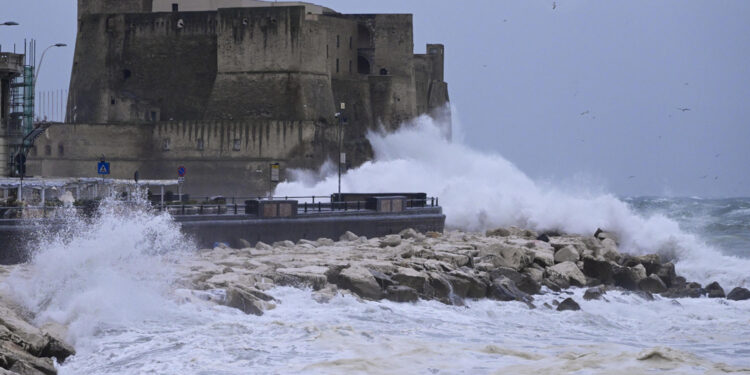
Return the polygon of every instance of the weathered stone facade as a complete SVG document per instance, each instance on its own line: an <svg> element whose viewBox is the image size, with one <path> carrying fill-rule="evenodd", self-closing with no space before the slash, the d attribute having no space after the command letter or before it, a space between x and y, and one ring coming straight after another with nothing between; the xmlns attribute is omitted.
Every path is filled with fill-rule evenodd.
<svg viewBox="0 0 750 375"><path fill-rule="evenodd" d="M411 14L341 14L324 7L303 3L269 3L251 0L174 0L173 10L166 12L167 2L160 0L79 0L79 26L66 123L48 131L48 136L40 138L30 157L30 171L46 175L90 176L95 170L91 164L103 154L112 162L115 176L127 178L137 170L143 178L174 178L177 165L185 165L190 172L185 188L195 194L257 194L269 191L268 163L280 162L283 170L290 167L317 167L328 158L337 160L337 111L345 117L344 148L350 166L359 165L373 156L365 132L382 126L390 131L412 117L440 112L448 101L447 85L443 79L443 45L428 44L426 54L414 55ZM181 8L206 10L182 12ZM223 8L222 3L241 7ZM347 103L342 112L339 103Z"/></svg>

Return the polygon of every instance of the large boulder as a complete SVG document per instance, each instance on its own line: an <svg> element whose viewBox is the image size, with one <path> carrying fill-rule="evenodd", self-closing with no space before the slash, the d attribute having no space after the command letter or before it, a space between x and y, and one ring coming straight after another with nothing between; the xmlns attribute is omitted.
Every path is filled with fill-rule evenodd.
<svg viewBox="0 0 750 375"><path fill-rule="evenodd" d="M557 309L557 311L577 311L581 309L578 303L574 300L571 298L567 298L558 304Z"/></svg>
<svg viewBox="0 0 750 375"><path fill-rule="evenodd" d="M576 248L571 245L568 245L557 251L554 255L554 259L555 263L572 262L577 262L580 258L579 252Z"/></svg>
<svg viewBox="0 0 750 375"><path fill-rule="evenodd" d="M429 276L426 272L420 271L414 269L409 267L398 267L395 272L391 277L391 279L402 285L410 287L421 293L425 293L425 286L428 285Z"/></svg>
<svg viewBox="0 0 750 375"><path fill-rule="evenodd" d="M339 273L335 280L335 283L338 287L349 290L363 298L374 300L379 300L383 295L383 291L372 273L365 267L355 265L344 269Z"/></svg>
<svg viewBox="0 0 750 375"><path fill-rule="evenodd" d="M329 267L319 266L304 266L306 267L292 268L280 268L276 269L276 277L273 278L276 283L280 285L290 285L298 287L303 286L309 286L316 290L318 290L326 286L327 282L327 277L326 273L329 271Z"/></svg>
<svg viewBox="0 0 750 375"><path fill-rule="evenodd" d="M615 241L609 238L605 238L605 239L601 241L602 246L599 250L599 255L606 260L613 261L617 261L622 257L618 250L617 245Z"/></svg>
<svg viewBox="0 0 750 375"><path fill-rule="evenodd" d="M616 270L613 276L614 284L625 289L633 291L639 290L639 283L648 276L646 276L645 268L640 264L634 267L621 267Z"/></svg>
<svg viewBox="0 0 750 375"><path fill-rule="evenodd" d="M616 243L619 243L619 239L617 235L615 233L603 230L599 228L594 232L594 237L602 241L606 239L610 239Z"/></svg>
<svg viewBox="0 0 750 375"><path fill-rule="evenodd" d="M7 368L10 373L26 375L53 375L57 373L51 358L41 358L31 354L24 348L11 341L0 340L0 365Z"/></svg>
<svg viewBox="0 0 750 375"><path fill-rule="evenodd" d="M520 290L510 278L504 276L500 276L492 280L492 284L490 286L489 297L495 299L502 301L512 301L514 300L529 303L533 301L533 298L529 295Z"/></svg>
<svg viewBox="0 0 750 375"><path fill-rule="evenodd" d="M750 299L750 292L748 289L741 287L737 287L733 289L732 289L728 295L727 294L727 299L732 300L738 301L742 300L746 300Z"/></svg>
<svg viewBox="0 0 750 375"><path fill-rule="evenodd" d="M341 241L350 242L359 240L359 237L355 234L349 231L346 231L345 233L340 236L339 240Z"/></svg>
<svg viewBox="0 0 750 375"><path fill-rule="evenodd" d="M407 286L399 285L391 285L386 288L386 299L396 302L414 302L418 300L418 294L416 290Z"/></svg>
<svg viewBox="0 0 750 375"><path fill-rule="evenodd" d="M42 326L41 330L47 340L47 344L40 355L46 357L53 357L57 359L58 363L62 363L70 356L76 354L74 347L66 342L64 339L67 333L66 327L56 322L49 322Z"/></svg>
<svg viewBox="0 0 750 375"><path fill-rule="evenodd" d="M620 267L616 264L610 261L600 259L596 259L591 257L585 257L583 263L583 271L585 275L599 280L605 284L614 284L614 274Z"/></svg>
<svg viewBox="0 0 750 375"><path fill-rule="evenodd" d="M275 304L272 303L273 298L259 291L237 285L233 285L226 289L226 297L223 303L227 306L235 308L240 310L247 314L262 315L264 311L275 308Z"/></svg>
<svg viewBox="0 0 750 375"><path fill-rule="evenodd" d="M659 269L655 271L656 275L660 277L660 279L664 282L667 287L671 287L675 286L677 277L674 264L670 262L668 262L660 265Z"/></svg>
<svg viewBox="0 0 750 375"><path fill-rule="evenodd" d="M593 287L586 290L583 296L584 300L598 300L602 298L605 293L606 295L606 289L602 287Z"/></svg>
<svg viewBox="0 0 750 375"><path fill-rule="evenodd" d="M712 282L705 287L705 289L709 298L722 298L726 297L724 289L722 288L718 282Z"/></svg>
<svg viewBox="0 0 750 375"><path fill-rule="evenodd" d="M565 282L575 286L585 286L587 281L585 276L574 262L564 262L548 268L546 270L548 277L551 281L561 286Z"/></svg>
<svg viewBox="0 0 750 375"><path fill-rule="evenodd" d="M454 290L456 289L455 284L461 283L466 285L465 297L475 299L486 298L488 286L484 280L471 272L465 268L464 269L451 271L448 275L452 278L451 280L454 285Z"/></svg>
<svg viewBox="0 0 750 375"><path fill-rule="evenodd" d="M493 280L500 277L507 277L515 284L517 288L527 294L533 295L539 293L541 288L541 277L539 281L534 280L528 273L520 273L511 268L501 267L490 272L490 279ZM526 270L539 270L530 267Z"/></svg>
<svg viewBox="0 0 750 375"><path fill-rule="evenodd" d="M701 288L701 285L697 283L683 283L677 283L666 291L661 294L663 296L667 298L698 298L707 293L706 292L705 289Z"/></svg>
<svg viewBox="0 0 750 375"><path fill-rule="evenodd" d="M505 244L495 244L483 250L480 254L484 254L482 261L490 263L497 267L508 267L517 270L521 270L525 268L533 262L534 257L528 249L521 247Z"/></svg>
<svg viewBox="0 0 750 375"><path fill-rule="evenodd" d="M399 235L388 235L386 236L380 240L380 246L381 248L390 247L395 247L401 244L403 238Z"/></svg>
<svg viewBox="0 0 750 375"><path fill-rule="evenodd" d="M667 288L663 281L659 277L659 276L655 274L651 274L650 276L645 278L641 280L638 284L639 289L651 293L659 293L666 292Z"/></svg>

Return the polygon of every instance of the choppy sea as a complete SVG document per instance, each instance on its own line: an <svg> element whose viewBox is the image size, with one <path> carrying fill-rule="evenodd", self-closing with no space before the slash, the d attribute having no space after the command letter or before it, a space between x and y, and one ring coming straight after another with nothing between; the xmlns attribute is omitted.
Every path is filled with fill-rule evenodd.
<svg viewBox="0 0 750 375"><path fill-rule="evenodd" d="M269 292L281 302L262 316L245 315L238 310L187 298L184 289L172 282L178 270L173 257L189 256L193 250L168 216L111 209L67 242L51 238L40 246L33 262L7 278L4 288L35 313L39 324L50 319L65 324L78 353L59 366L60 374L393 374L661 374L750 373L750 302L708 298L646 301L634 294L610 292L604 301L583 301L583 288L569 291L583 310L558 312L543 305L570 295L549 293L536 297L534 310L521 303L478 300L457 308L432 301L405 303L361 301L349 296L339 296L324 304L313 301L310 290L277 287ZM720 199L647 197L619 198L609 194L564 191L534 182L499 155L484 154L444 140L426 124L389 135L370 135L377 159L345 175L343 188L353 191L365 189L410 190L429 185L430 193L440 196L450 227L473 231L508 225L590 234L599 227L616 231L622 236L621 250L636 253L655 252L676 263L678 273L702 283L718 280L727 292L734 286L750 287L750 198ZM331 192L332 181L322 170L316 179L301 172L298 181L280 185L280 194ZM404 148L415 136L426 146L419 150ZM465 198L467 190L483 198L481 206ZM474 162L483 173L465 169Z"/></svg>

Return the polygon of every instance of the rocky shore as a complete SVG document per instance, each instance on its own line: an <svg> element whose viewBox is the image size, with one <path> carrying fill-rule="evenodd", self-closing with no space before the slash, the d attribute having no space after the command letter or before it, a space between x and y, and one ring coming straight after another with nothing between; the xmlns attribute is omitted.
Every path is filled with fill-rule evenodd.
<svg viewBox="0 0 750 375"><path fill-rule="evenodd" d="M591 236L542 233L512 227L493 230L483 234L452 231L444 234L431 232L424 234L408 229L397 235L369 239L347 232L337 241L323 238L316 241L302 240L296 243L286 241L270 244L261 243L241 249L234 249L223 246L201 252L194 257L181 260L180 282L185 288L185 298L202 298L237 308L247 313L259 315L277 303L266 291L275 286L310 287L317 302L325 303L338 293L349 293L368 300L386 299L399 302L413 302L419 299L440 301L447 304L460 305L467 299L488 298L503 301L520 301L532 308L553 308L559 310L578 310L580 305L564 292L571 287L587 288L584 299L606 299L607 292L614 289L624 290L650 300L657 294L665 298L725 298L733 300L750 299L750 291L738 287L726 294L722 286L715 282L704 286L676 275L674 263L662 261L658 255L633 256L619 252L617 235L599 229ZM554 293L560 296L555 305L535 306L534 296L542 293Z"/></svg>
<svg viewBox="0 0 750 375"><path fill-rule="evenodd" d="M52 323L46 324L40 328L29 323L29 316L19 307L10 301L3 295L0 299L0 375L9 374L35 375L40 374L49 375L57 373L54 362L62 363L69 356L75 354L74 348L63 340L66 331L65 327Z"/></svg>
<svg viewBox="0 0 750 375"><path fill-rule="evenodd" d="M716 281L705 286L676 275L674 264L654 255L633 256L619 252L617 235L599 230L591 236L570 235L558 233L541 233L515 228L499 228L483 234L456 231L419 233L410 229L395 235L369 239L347 232L336 241L329 239L286 241L270 244L260 243L240 249L223 246L174 257L176 298L227 305L249 314L261 315L281 303L267 292L278 285L312 289L314 300L324 304L338 294L348 294L367 300L388 300L407 303L419 300L436 300L446 304L461 305L468 299L489 299L521 302L531 309L580 310L579 304L566 289L573 287L586 288L583 299L607 301L610 290L621 290L652 301L657 294L664 298L725 298L731 300L750 300L750 290L738 287L727 293ZM0 294L0 374L56 374L54 361L61 363L75 351L65 340L65 327L53 323L38 327L31 324L32 316ZM535 302L535 295L553 294L552 304ZM0 279L11 269L24 265L0 268Z"/></svg>

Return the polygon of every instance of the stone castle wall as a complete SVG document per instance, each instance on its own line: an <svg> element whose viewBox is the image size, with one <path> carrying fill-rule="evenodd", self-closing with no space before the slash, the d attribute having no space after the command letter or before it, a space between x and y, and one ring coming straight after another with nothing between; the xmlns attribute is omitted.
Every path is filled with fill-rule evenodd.
<svg viewBox="0 0 750 375"><path fill-rule="evenodd" d="M427 54L414 55L412 14L349 14L306 12L306 6L278 6L217 9L213 11L152 12L151 0L105 1L79 0L79 28L68 103L67 123L51 133L54 142L81 146L81 159L97 160L109 138L127 133L132 143L127 149L128 177L141 165L139 172L153 171L151 178L173 178L174 165L162 170L160 161L194 163L208 186L226 168L224 175L239 179L227 185L245 186L244 179L253 177L257 166L275 159L291 166L316 168L327 159L337 160L337 111L345 118L344 145L349 168L371 159L372 150L365 136L372 129L394 130L404 122L443 107L448 102L447 85L443 80L443 45L427 45ZM204 139L204 149L197 153L197 139L171 136L169 153L145 151L139 141L157 148L164 139L159 129L176 127L181 129L231 127L231 134L218 130L218 144ZM40 173L79 175L78 164L67 156L59 159L41 152L35 156ZM282 125L277 136L270 129L265 144L260 144L263 124L304 124L300 144L290 149L283 140L286 129ZM254 193L269 187L259 183L246 188ZM233 150L235 138L240 140L242 150ZM41 142L37 150L58 145ZM257 144L248 143L254 133ZM346 109L341 112L340 103L346 103Z"/></svg>

